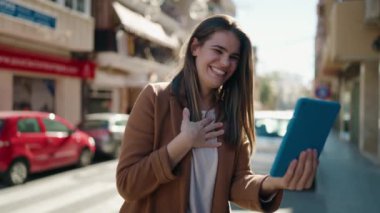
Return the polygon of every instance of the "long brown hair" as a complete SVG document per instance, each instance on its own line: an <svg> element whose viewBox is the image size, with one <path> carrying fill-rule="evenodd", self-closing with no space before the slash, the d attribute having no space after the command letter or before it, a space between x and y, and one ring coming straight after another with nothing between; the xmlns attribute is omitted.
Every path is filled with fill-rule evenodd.
<svg viewBox="0 0 380 213"><path fill-rule="evenodd" d="M227 123L228 128L225 135L225 142L232 145L236 145L240 144L242 140L248 139L252 148L254 145L254 138L253 87L253 75L252 48L251 43L247 35L240 28L232 17L224 15L215 15L204 20L197 26L191 35L187 43L182 67L180 71L175 77L172 82L174 92L178 99L181 100L180 88L184 87L188 107L191 113L191 121L198 121L202 119L200 106L199 102L200 98L200 86L195 62L195 58L192 54L191 49L191 42L195 37L201 46L210 38L213 33L220 31L232 31L240 41L240 56L239 63L234 73L217 92L220 109L219 120Z"/></svg>

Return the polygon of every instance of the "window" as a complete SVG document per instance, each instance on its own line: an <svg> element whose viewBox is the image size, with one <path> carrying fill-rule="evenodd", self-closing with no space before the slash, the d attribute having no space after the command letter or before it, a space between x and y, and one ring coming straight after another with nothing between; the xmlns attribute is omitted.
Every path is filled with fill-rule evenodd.
<svg viewBox="0 0 380 213"><path fill-rule="evenodd" d="M69 132L69 128L60 122L59 122L55 120L48 119L44 119L43 122L46 128L46 131L49 132Z"/></svg>
<svg viewBox="0 0 380 213"><path fill-rule="evenodd" d="M51 0L49 1L54 2L58 4L59 5L63 6L72 10L74 10L87 15L90 15L91 9L91 0Z"/></svg>
<svg viewBox="0 0 380 213"><path fill-rule="evenodd" d="M73 7L73 0L65 0L65 6L72 9Z"/></svg>
<svg viewBox="0 0 380 213"><path fill-rule="evenodd" d="M88 120L84 122L80 125L81 127L81 129L85 130L102 129L107 129L109 124L107 120Z"/></svg>
<svg viewBox="0 0 380 213"><path fill-rule="evenodd" d="M54 80L50 79L33 78L18 76L13 77L13 110L32 110L50 112L54 112L55 105L56 83ZM33 98L37 96L40 97L45 97L39 99Z"/></svg>
<svg viewBox="0 0 380 213"><path fill-rule="evenodd" d="M76 10L80 12L85 12L85 0L77 0L77 3Z"/></svg>
<svg viewBox="0 0 380 213"><path fill-rule="evenodd" d="M0 134L2 130L5 125L5 121L4 120L0 120Z"/></svg>
<svg viewBox="0 0 380 213"><path fill-rule="evenodd" d="M32 118L26 118L24 119L20 119L17 124L18 131L21 132L27 133L36 132L40 132L40 128L36 119Z"/></svg>

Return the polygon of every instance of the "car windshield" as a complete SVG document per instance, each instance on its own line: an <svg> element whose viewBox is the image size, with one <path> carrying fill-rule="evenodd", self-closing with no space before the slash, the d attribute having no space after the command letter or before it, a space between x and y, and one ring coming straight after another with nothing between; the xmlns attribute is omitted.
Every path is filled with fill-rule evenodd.
<svg viewBox="0 0 380 213"><path fill-rule="evenodd" d="M109 123L107 122L109 121L103 120L86 120L88 121L84 121L80 126L81 129L84 130L101 129L108 128Z"/></svg>
<svg viewBox="0 0 380 213"><path fill-rule="evenodd" d="M127 122L127 120L118 120L116 121L115 121L114 125L117 126L126 126Z"/></svg>

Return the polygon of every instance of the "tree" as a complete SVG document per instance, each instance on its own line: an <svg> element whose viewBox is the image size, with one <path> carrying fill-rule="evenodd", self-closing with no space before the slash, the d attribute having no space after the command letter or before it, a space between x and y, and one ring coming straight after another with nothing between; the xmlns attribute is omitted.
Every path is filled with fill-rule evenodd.
<svg viewBox="0 0 380 213"><path fill-rule="evenodd" d="M259 92L260 101L262 105L263 109L274 109L276 104L277 96L278 96L276 91L273 87L273 83L274 81L273 76L259 76L259 88L260 94Z"/></svg>

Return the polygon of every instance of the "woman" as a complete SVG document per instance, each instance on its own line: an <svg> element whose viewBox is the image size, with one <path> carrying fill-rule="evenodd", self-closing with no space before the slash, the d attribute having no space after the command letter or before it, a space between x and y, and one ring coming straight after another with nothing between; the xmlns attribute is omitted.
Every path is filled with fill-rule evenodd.
<svg viewBox="0 0 380 213"><path fill-rule="evenodd" d="M169 83L150 84L141 93L130 115L126 129L117 171L117 183L118 191L125 200L120 212L230 212L229 200L244 208L260 211L274 211L280 206L283 189L300 190L310 187L317 167L316 152L308 149L296 160L291 163L285 176L281 178L253 174L250 168L250 157L255 143L253 112L253 86L252 47L250 41L246 35L229 16L218 15L206 19L196 27L188 42L182 68L176 77Z"/></svg>

